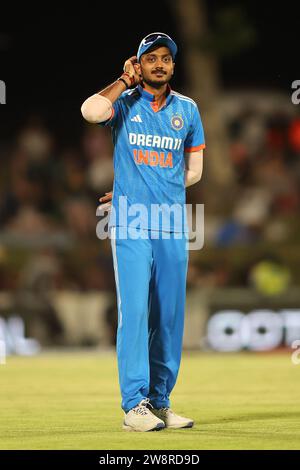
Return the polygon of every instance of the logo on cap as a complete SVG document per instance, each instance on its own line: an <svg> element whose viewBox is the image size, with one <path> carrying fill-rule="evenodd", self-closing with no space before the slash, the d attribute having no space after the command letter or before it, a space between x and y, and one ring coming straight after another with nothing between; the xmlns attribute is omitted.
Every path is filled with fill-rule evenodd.
<svg viewBox="0 0 300 470"><path fill-rule="evenodd" d="M137 55L137 59L140 60L141 55L147 52L153 44L154 45L159 44L164 45L169 48L174 61L177 51L177 47L174 41L169 36L164 33L156 32L157 33L152 33L145 37L141 42L138 49Z"/></svg>

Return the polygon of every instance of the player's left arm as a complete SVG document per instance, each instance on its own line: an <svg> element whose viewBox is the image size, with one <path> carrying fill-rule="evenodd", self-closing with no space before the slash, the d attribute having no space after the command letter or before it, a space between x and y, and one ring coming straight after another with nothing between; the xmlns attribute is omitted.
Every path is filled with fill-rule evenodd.
<svg viewBox="0 0 300 470"><path fill-rule="evenodd" d="M191 119L188 133L184 143L185 176L185 186L188 187L200 181L202 175L203 167L203 151L205 148L205 144L204 133L201 119L199 111L195 102L192 106L192 117Z"/></svg>
<svg viewBox="0 0 300 470"><path fill-rule="evenodd" d="M203 150L200 150L192 152L185 152L185 186L188 187L200 181L202 175L203 169Z"/></svg>

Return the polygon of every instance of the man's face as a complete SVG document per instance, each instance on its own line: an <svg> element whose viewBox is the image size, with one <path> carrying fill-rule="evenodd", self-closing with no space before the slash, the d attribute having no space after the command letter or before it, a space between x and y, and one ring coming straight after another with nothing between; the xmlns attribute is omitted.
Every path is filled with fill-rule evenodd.
<svg viewBox="0 0 300 470"><path fill-rule="evenodd" d="M140 61L141 74L145 83L155 88L159 88L169 82L173 74L175 64L172 59L172 56L168 48L164 46L160 46L155 49L142 55Z"/></svg>

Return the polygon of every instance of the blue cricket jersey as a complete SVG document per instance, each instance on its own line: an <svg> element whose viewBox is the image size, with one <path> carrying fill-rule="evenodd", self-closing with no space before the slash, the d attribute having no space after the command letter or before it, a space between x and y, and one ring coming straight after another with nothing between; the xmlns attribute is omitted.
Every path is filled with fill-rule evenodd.
<svg viewBox="0 0 300 470"><path fill-rule="evenodd" d="M110 217L109 226L128 226L161 231L188 232L185 210L185 171L184 153L196 151L205 148L204 135L201 119L197 105L193 100L172 90L168 86L168 92L164 106L159 110L152 94L139 85L136 88L124 91L113 105L113 112L111 118L100 125L111 125L114 147L114 179L112 209Z"/></svg>

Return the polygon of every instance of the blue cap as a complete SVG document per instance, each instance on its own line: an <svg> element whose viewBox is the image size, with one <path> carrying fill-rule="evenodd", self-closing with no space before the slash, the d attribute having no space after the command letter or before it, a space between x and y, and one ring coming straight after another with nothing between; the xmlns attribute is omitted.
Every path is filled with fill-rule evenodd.
<svg viewBox="0 0 300 470"><path fill-rule="evenodd" d="M142 40L139 46L137 54L137 60L139 61L142 54L146 53L148 50L154 46L164 45L164 46L168 47L171 53L171 54L174 61L177 51L177 46L175 42L167 35L164 33L159 32L155 32L148 35Z"/></svg>

